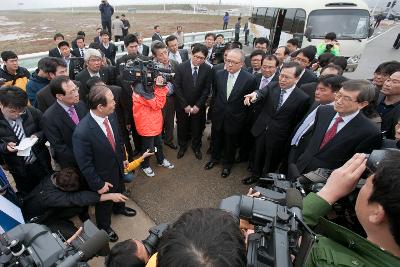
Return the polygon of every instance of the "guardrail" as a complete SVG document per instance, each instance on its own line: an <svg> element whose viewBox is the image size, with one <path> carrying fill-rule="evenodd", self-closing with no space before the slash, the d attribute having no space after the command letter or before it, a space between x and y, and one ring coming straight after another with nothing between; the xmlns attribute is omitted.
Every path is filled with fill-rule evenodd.
<svg viewBox="0 0 400 267"><path fill-rule="evenodd" d="M188 33L184 34L184 45L186 49L190 47L193 43L204 42L204 36L208 33L223 34L226 41L234 40L234 29L228 29L226 30L215 30L211 31L201 32ZM45 52L40 52L28 54L19 55L19 65L25 67L31 72L37 68L37 64L40 59L49 55L47 51ZM125 54L126 53L121 50L121 46L124 46L123 41L115 42L114 43L117 47L117 58ZM143 43L150 46L152 42L151 38L145 38ZM240 37L242 39L244 36L242 29ZM163 36L164 40L168 36Z"/></svg>

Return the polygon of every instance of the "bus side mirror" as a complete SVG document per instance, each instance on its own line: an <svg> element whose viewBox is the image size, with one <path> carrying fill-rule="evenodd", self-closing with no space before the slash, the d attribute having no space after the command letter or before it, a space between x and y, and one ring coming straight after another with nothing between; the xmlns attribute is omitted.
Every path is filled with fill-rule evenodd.
<svg viewBox="0 0 400 267"><path fill-rule="evenodd" d="M374 28L372 27L370 27L368 33L368 38L372 36L374 32Z"/></svg>
<svg viewBox="0 0 400 267"><path fill-rule="evenodd" d="M307 39L308 42L311 42L311 36L312 30L312 26L307 26L307 27L304 34Z"/></svg>

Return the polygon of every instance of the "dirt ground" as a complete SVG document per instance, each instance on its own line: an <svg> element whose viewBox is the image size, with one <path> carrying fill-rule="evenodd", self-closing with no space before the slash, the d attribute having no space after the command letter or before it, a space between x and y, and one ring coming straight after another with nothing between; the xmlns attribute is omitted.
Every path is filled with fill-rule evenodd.
<svg viewBox="0 0 400 267"><path fill-rule="evenodd" d="M67 41L71 41L75 38L77 31L82 30L86 33L86 43L89 44L93 39L95 35L95 29L100 26L100 15L98 12L86 11L73 12L69 11L57 11L51 10L46 12L16 11L7 11L0 12L0 51L8 50L12 50L18 54L22 54L46 51L55 46L52 37L57 32L63 33ZM183 25L185 33L196 32L219 29L222 27L222 17L202 14L173 14L169 13L165 14L160 13L156 14L142 13L126 13L127 17L131 24L130 32L143 32L145 38L150 37L153 33L153 28L155 24L161 25L161 35L167 35L175 31L177 25ZM231 18L229 27L233 27L236 20L235 16Z"/></svg>

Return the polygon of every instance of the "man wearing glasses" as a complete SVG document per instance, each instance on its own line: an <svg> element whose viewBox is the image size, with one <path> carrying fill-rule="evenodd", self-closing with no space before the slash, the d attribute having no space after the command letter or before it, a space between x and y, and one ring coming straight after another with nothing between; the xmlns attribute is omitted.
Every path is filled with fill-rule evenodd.
<svg viewBox="0 0 400 267"><path fill-rule="evenodd" d="M300 64L301 68L303 69L301 73L297 82L296 86L300 88L301 85L312 82L317 82L317 77L308 67L312 64L315 57L315 51L311 46L300 49L298 54L295 58L294 61Z"/></svg>
<svg viewBox="0 0 400 267"><path fill-rule="evenodd" d="M17 189L21 196L25 196L39 183L41 179L50 174L50 159L47 148L45 146L45 139L43 135L42 130L39 124L42 116L41 112L35 108L28 106L28 98L26 92L15 86L5 86L0 91L0 152L12 175L16 184ZM17 147L22 140L27 139L37 139L36 143L24 155L20 154Z"/></svg>
<svg viewBox="0 0 400 267"><path fill-rule="evenodd" d="M216 72L213 83L213 100L212 123L211 136L212 140L211 159L205 166L206 170L212 169L220 161L223 150L225 159L222 172L221 177L225 178L229 176L234 162L239 135L242 131L246 121L247 109L243 102L243 97L254 90L255 86L253 75L242 69L244 64L245 56L243 51L239 49L234 49L229 51L225 60L225 70Z"/></svg>
<svg viewBox="0 0 400 267"><path fill-rule="evenodd" d="M369 119L364 116L360 110L367 106L369 102L373 100L375 93L373 85L369 81L363 80L350 80L343 83L341 88L336 94L333 106L322 106L318 109L315 120L313 133L307 146L296 162L294 168L289 167L289 177L296 178L301 174L316 170L318 168L335 169L341 166L356 153L370 153L371 151L380 147L382 142L382 135L380 131Z"/></svg>

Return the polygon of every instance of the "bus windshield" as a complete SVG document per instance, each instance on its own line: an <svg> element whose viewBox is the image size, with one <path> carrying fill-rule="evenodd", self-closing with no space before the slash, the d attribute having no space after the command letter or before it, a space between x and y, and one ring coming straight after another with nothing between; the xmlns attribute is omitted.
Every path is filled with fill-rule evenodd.
<svg viewBox="0 0 400 267"><path fill-rule="evenodd" d="M335 32L337 36L337 39L363 39L368 37L369 23L369 14L367 10L348 9L346 10L324 9L326 10L318 10L312 11L309 15L307 26L312 26L311 38L324 38L325 35L330 32Z"/></svg>

